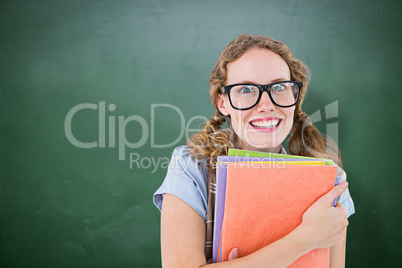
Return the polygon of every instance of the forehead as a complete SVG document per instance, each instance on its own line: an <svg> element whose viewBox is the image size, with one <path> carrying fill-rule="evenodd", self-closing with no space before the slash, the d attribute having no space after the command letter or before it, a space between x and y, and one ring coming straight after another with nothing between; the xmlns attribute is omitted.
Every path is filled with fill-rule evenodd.
<svg viewBox="0 0 402 268"><path fill-rule="evenodd" d="M259 48L252 48L247 51L238 59L228 64L227 69L227 77L226 84L231 84L244 82L248 82L258 84L268 84L280 80L290 80L290 71L288 65L282 57L275 53L267 49Z"/></svg>

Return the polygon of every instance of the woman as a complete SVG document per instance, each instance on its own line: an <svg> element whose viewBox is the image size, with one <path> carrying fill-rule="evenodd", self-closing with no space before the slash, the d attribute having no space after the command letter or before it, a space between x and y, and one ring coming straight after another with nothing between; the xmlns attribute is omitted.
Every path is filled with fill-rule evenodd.
<svg viewBox="0 0 402 268"><path fill-rule="evenodd" d="M154 202L161 211L161 233L162 263L164 267L201 267L205 265L213 267L287 267L301 256L314 249L330 247L330 267L344 267L346 238L347 217L354 213L353 203L348 191L346 181L335 187L311 206L303 215L302 223L288 235L248 256L238 258L236 248L231 251L228 262L210 264L212 213L214 196L209 187L213 186L217 155L227 155L228 148L233 148L278 153L286 153L282 145L290 132L289 147L290 153L296 155L331 158L340 165L337 149L326 142L301 109L301 105L307 88L309 73L307 67L299 60L294 57L287 46L266 36L253 36L244 33L230 43L222 53L211 73L210 82L210 96L216 112L201 132L191 137L187 145L175 149L165 180L154 196ZM339 196L336 207L331 207L331 200ZM346 174L338 167L342 179L346 180ZM221 128L226 120L228 128Z"/></svg>

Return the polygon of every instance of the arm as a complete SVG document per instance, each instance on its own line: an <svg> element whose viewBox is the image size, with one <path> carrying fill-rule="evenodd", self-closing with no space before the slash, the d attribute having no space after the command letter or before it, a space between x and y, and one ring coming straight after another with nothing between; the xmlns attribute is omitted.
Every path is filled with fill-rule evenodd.
<svg viewBox="0 0 402 268"><path fill-rule="evenodd" d="M306 253L316 248L322 248L331 246L339 242L347 224L344 224L341 216L344 214L343 207L331 207L332 200L346 189L341 185L335 187L310 207L303 216L303 222L293 231L283 238L245 257L236 259L226 262L214 264L208 264L212 267L267 267L267 263L272 267L286 267ZM173 195L165 194L162 210L161 221L161 233L162 263L163 267L200 267L207 265L204 254L205 232L205 224L200 215L184 202ZM340 228L334 228L335 225Z"/></svg>
<svg viewBox="0 0 402 268"><path fill-rule="evenodd" d="M165 194L162 210L161 219L161 231L162 267L201 267L207 264L205 258L204 252L205 234L205 223L199 214L184 202L173 195ZM299 257L311 250L308 244L304 242L301 233L293 232L287 236L246 257L233 260L229 262L225 262L208 265L212 267L267 267L266 264L269 263L274 267L285 267L289 265Z"/></svg>
<svg viewBox="0 0 402 268"><path fill-rule="evenodd" d="M345 233L345 237L344 241L337 244L331 247L330 248L330 268L344 268L345 266L345 259L346 239L346 231Z"/></svg>
<svg viewBox="0 0 402 268"><path fill-rule="evenodd" d="M347 232L346 227L343 235L343 239L338 243L330 247L330 268L343 268L345 267L346 243L346 234ZM337 207L338 205L342 206L338 202Z"/></svg>

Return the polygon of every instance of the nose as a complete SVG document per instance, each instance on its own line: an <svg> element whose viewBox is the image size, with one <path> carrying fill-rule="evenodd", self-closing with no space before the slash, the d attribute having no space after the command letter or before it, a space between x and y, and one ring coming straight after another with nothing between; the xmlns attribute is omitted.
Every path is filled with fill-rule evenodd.
<svg viewBox="0 0 402 268"><path fill-rule="evenodd" d="M262 94L260 99L256 107L257 111L259 112L263 112L272 111L276 109L275 105L271 100L267 92L264 91Z"/></svg>

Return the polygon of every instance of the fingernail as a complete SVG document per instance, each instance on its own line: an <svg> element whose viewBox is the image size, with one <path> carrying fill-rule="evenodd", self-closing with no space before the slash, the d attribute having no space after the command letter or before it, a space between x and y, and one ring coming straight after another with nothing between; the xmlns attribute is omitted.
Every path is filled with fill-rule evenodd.
<svg viewBox="0 0 402 268"><path fill-rule="evenodd" d="M232 260L234 257L233 256L234 254L232 250L229 254L228 259L228 260Z"/></svg>
<svg viewBox="0 0 402 268"><path fill-rule="evenodd" d="M234 253L234 257L237 258L238 258L238 249L236 248Z"/></svg>
<svg viewBox="0 0 402 268"><path fill-rule="evenodd" d="M344 188L346 188L348 186L348 182L346 181L343 182L339 185Z"/></svg>

